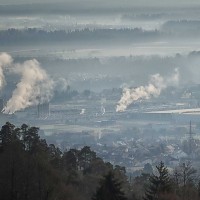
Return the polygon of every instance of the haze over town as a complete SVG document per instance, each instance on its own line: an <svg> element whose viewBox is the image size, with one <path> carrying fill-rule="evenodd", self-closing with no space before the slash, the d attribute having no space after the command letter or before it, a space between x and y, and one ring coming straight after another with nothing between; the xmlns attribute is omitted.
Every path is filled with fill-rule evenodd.
<svg viewBox="0 0 200 200"><path fill-rule="evenodd" d="M200 150L200 57L200 3L196 0L169 1L148 0L114 0L74 0L60 1L46 0L42 1L36 0L1 0L0 7L0 123L1 127L8 121L18 126L24 123L33 126L40 127L39 135L47 140L48 144L53 143L63 151L73 148L79 150L85 146L89 146L105 161L125 167L128 174L134 177L142 174L145 165L149 164L154 168L160 161L164 162L169 169L173 169L182 162L190 161L194 167L198 168L200 160L199 154Z"/></svg>

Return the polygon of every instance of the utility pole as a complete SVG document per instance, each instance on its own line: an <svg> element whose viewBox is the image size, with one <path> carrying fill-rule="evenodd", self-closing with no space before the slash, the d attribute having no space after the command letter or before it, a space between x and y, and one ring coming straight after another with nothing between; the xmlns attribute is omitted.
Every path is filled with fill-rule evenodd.
<svg viewBox="0 0 200 200"><path fill-rule="evenodd" d="M192 125L190 120L189 136L189 153L190 159L193 152L193 146L192 148L193 142L193 137L194 133L192 131Z"/></svg>

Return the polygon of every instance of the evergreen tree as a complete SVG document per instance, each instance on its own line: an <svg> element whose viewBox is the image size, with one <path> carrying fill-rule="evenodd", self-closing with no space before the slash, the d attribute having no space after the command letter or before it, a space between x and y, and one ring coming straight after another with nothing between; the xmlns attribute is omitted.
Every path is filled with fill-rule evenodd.
<svg viewBox="0 0 200 200"><path fill-rule="evenodd" d="M158 166L156 166L157 171L157 175L153 174L150 176L149 180L149 184L146 189L145 194L144 200L159 200L161 196L165 194L170 192L172 188L171 187L171 182L167 168L165 167L163 162L161 161Z"/></svg>
<svg viewBox="0 0 200 200"><path fill-rule="evenodd" d="M18 142L19 134L19 130L14 128L16 127L12 124L8 122L5 122L7 123L3 126L2 127L1 131L0 132L0 143L2 147L4 146L8 146L16 142L17 140Z"/></svg>
<svg viewBox="0 0 200 200"><path fill-rule="evenodd" d="M121 189L121 185L114 177L113 173L111 172L109 172L100 183L100 186L96 192L97 193L93 196L92 200L125 200L128 198L126 198L124 193Z"/></svg>
<svg viewBox="0 0 200 200"><path fill-rule="evenodd" d="M144 165L143 173L146 174L152 174L153 173L153 169L151 164L149 163L148 163Z"/></svg>

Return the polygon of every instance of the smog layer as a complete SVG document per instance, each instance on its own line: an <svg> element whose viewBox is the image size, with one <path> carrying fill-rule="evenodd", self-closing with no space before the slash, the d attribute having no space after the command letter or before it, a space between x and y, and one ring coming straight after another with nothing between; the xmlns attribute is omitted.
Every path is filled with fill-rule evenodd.
<svg viewBox="0 0 200 200"><path fill-rule="evenodd" d="M198 139L200 108L200 12L200 3L196 0L178 2L170 0L164 3L157 0L148 1L144 0L138 1L134 0L118 1L77 0L57 1L47 0L43 1L21 0L2 0L0 6L0 119L2 126L4 122L9 121L17 125L23 123L41 127L40 134L54 142L59 146L79 148L86 144L93 146L101 153L106 151L102 149L107 145L115 149L122 148L128 160L124 161L129 167L138 161L142 167L142 161L150 159L154 162L153 158L142 153L143 157L138 155L137 160L130 158L131 144L135 145L135 153L143 145L143 152L149 152L155 141L167 145L173 143L174 151L176 155L187 135L189 122L192 121L194 130ZM110 150L106 158L119 165L121 161L116 161L116 156L111 154Z"/></svg>

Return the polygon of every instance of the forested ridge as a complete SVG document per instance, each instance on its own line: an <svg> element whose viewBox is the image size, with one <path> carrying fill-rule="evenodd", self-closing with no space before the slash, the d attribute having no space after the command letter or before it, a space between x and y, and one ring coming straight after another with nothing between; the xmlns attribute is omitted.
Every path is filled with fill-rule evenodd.
<svg viewBox="0 0 200 200"><path fill-rule="evenodd" d="M72 44L79 43L97 43L97 41L106 42L114 42L119 44L132 42L136 44L138 43L151 42L159 42L160 40L173 41L178 42L180 38L185 39L193 39L194 36L198 36L200 32L200 21L183 20L181 21L168 21L162 25L161 29L145 30L139 27L131 28L108 28L104 27L100 28L95 27L91 28L84 27L80 28L73 28L70 30L67 26L63 29L57 29L53 28L49 30L48 29L34 28L22 28L24 29L11 28L3 30L0 30L0 44L4 46L17 44L24 45L39 43L46 44L53 43L51 44L58 43Z"/></svg>
<svg viewBox="0 0 200 200"><path fill-rule="evenodd" d="M18 29L10 28L12 29L5 30L1 30L0 33L0 44L3 45L7 45L20 44L22 45L33 44L32 40L33 41L37 43L54 42L62 42L71 43L75 41L82 42L87 42L91 41L96 42L97 39L100 40L108 42L110 40L118 41L123 39L123 41L134 41L136 42L138 40L143 41L149 39L154 39L158 37L159 33L157 30L149 31L145 31L140 28L128 29L129 28L119 29L95 29L91 30L87 28L80 30L68 30L70 31L60 30L48 31L35 28L21 29L22 30Z"/></svg>
<svg viewBox="0 0 200 200"><path fill-rule="evenodd" d="M132 178L128 176L124 167L120 166L114 166L110 163L104 161L100 158L87 145L80 149L70 149L63 152L53 144L47 144L46 139L41 139L38 134L39 128L35 127L30 127L24 123L20 128L8 122L1 128L0 135L0 199L3 200L87 200L138 200L142 199L149 200L163 200L200 199L200 182L196 171L192 166L190 162L180 163L180 165L170 173L162 161L156 165L156 167L153 174L151 165L145 165L143 172L140 176Z"/></svg>
<svg viewBox="0 0 200 200"><path fill-rule="evenodd" d="M37 200L59 199L80 200L84 200L94 198L95 193L101 179L108 174L109 174L108 178L113 179L119 179L121 182L118 189L125 188L128 183L125 174L125 168L118 166L113 166L112 164L104 162L101 158L97 157L96 153L87 146L83 147L81 150L73 149L63 152L52 144L47 145L46 140L40 138L38 134L38 127L28 127L25 123L19 128L10 123L6 123L2 128L0 132L0 199L3 200Z"/></svg>

